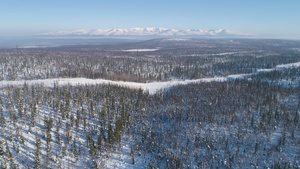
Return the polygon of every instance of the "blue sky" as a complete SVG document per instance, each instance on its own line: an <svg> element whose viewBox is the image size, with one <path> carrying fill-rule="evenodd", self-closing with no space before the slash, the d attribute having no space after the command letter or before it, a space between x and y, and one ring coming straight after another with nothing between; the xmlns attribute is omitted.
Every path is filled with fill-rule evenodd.
<svg viewBox="0 0 300 169"><path fill-rule="evenodd" d="M203 29L207 30L220 28L255 34L259 37L300 39L300 0L201 0L107 0L103 1L97 0L53 0L49 1L37 0L0 0L0 36L14 36L31 35L62 30L93 29L118 28L151 27L159 27L181 29Z"/></svg>

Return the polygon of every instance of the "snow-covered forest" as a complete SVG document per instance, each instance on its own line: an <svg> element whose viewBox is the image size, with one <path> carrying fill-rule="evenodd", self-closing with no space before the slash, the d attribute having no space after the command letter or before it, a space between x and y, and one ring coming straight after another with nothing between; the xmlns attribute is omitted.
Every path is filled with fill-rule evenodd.
<svg viewBox="0 0 300 169"><path fill-rule="evenodd" d="M50 48L30 48L0 49L0 168L154 168L291 168L300 168L300 41L243 39L237 40L155 39L141 42L104 45L69 46Z"/></svg>

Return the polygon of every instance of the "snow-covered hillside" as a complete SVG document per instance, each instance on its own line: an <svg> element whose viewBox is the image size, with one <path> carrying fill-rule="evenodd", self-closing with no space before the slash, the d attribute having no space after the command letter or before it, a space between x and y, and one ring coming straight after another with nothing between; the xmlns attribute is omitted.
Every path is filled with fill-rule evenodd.
<svg viewBox="0 0 300 169"><path fill-rule="evenodd" d="M245 33L241 32L222 29L211 30L193 29L179 29L161 28L157 28L151 27L153 28L139 28L121 29L123 28L108 29L86 30L86 29L70 31L65 31L51 32L43 34L44 35L87 35L108 36L193 36L208 35L212 36L221 35L237 35L241 36L250 35L249 33Z"/></svg>

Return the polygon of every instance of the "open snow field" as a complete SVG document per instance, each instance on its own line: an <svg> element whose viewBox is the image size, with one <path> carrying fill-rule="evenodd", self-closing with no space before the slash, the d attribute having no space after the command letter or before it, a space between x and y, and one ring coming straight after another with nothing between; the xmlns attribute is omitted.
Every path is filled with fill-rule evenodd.
<svg viewBox="0 0 300 169"><path fill-rule="evenodd" d="M143 52L156 51L160 49L128 49L126 50L120 50L118 51L127 52Z"/></svg>
<svg viewBox="0 0 300 169"><path fill-rule="evenodd" d="M177 80L165 82L140 83L133 82L115 81L102 79L98 79L76 78L61 78L49 79L31 80L9 81L1 81L0 84L1 87L8 86L21 86L25 83L28 85L43 85L46 87L53 87L56 82L58 86L70 85L74 85L72 86L81 85L89 85L104 84L117 85L125 87L134 88L139 89L140 88L145 91L149 91L150 94L153 94L162 89L168 88L175 85L184 85L192 83L208 82L215 81L225 81L226 79L227 78L218 77L216 78L207 78L191 80L185 80L183 81Z"/></svg>

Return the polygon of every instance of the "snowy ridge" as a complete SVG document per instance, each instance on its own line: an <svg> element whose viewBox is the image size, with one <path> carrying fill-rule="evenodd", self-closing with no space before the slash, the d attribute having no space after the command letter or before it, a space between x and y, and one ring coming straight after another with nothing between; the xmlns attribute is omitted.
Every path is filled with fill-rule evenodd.
<svg viewBox="0 0 300 169"><path fill-rule="evenodd" d="M69 31L63 31L51 32L43 34L44 35L59 35L57 36L64 35L85 35L104 36L190 36L209 35L213 36L220 35L230 35L247 36L252 34L247 33L229 30L223 29L210 30L194 29L177 29L161 28L157 28L153 27L151 28L138 28L122 29L118 28L110 29L105 29L89 30L85 29Z"/></svg>

